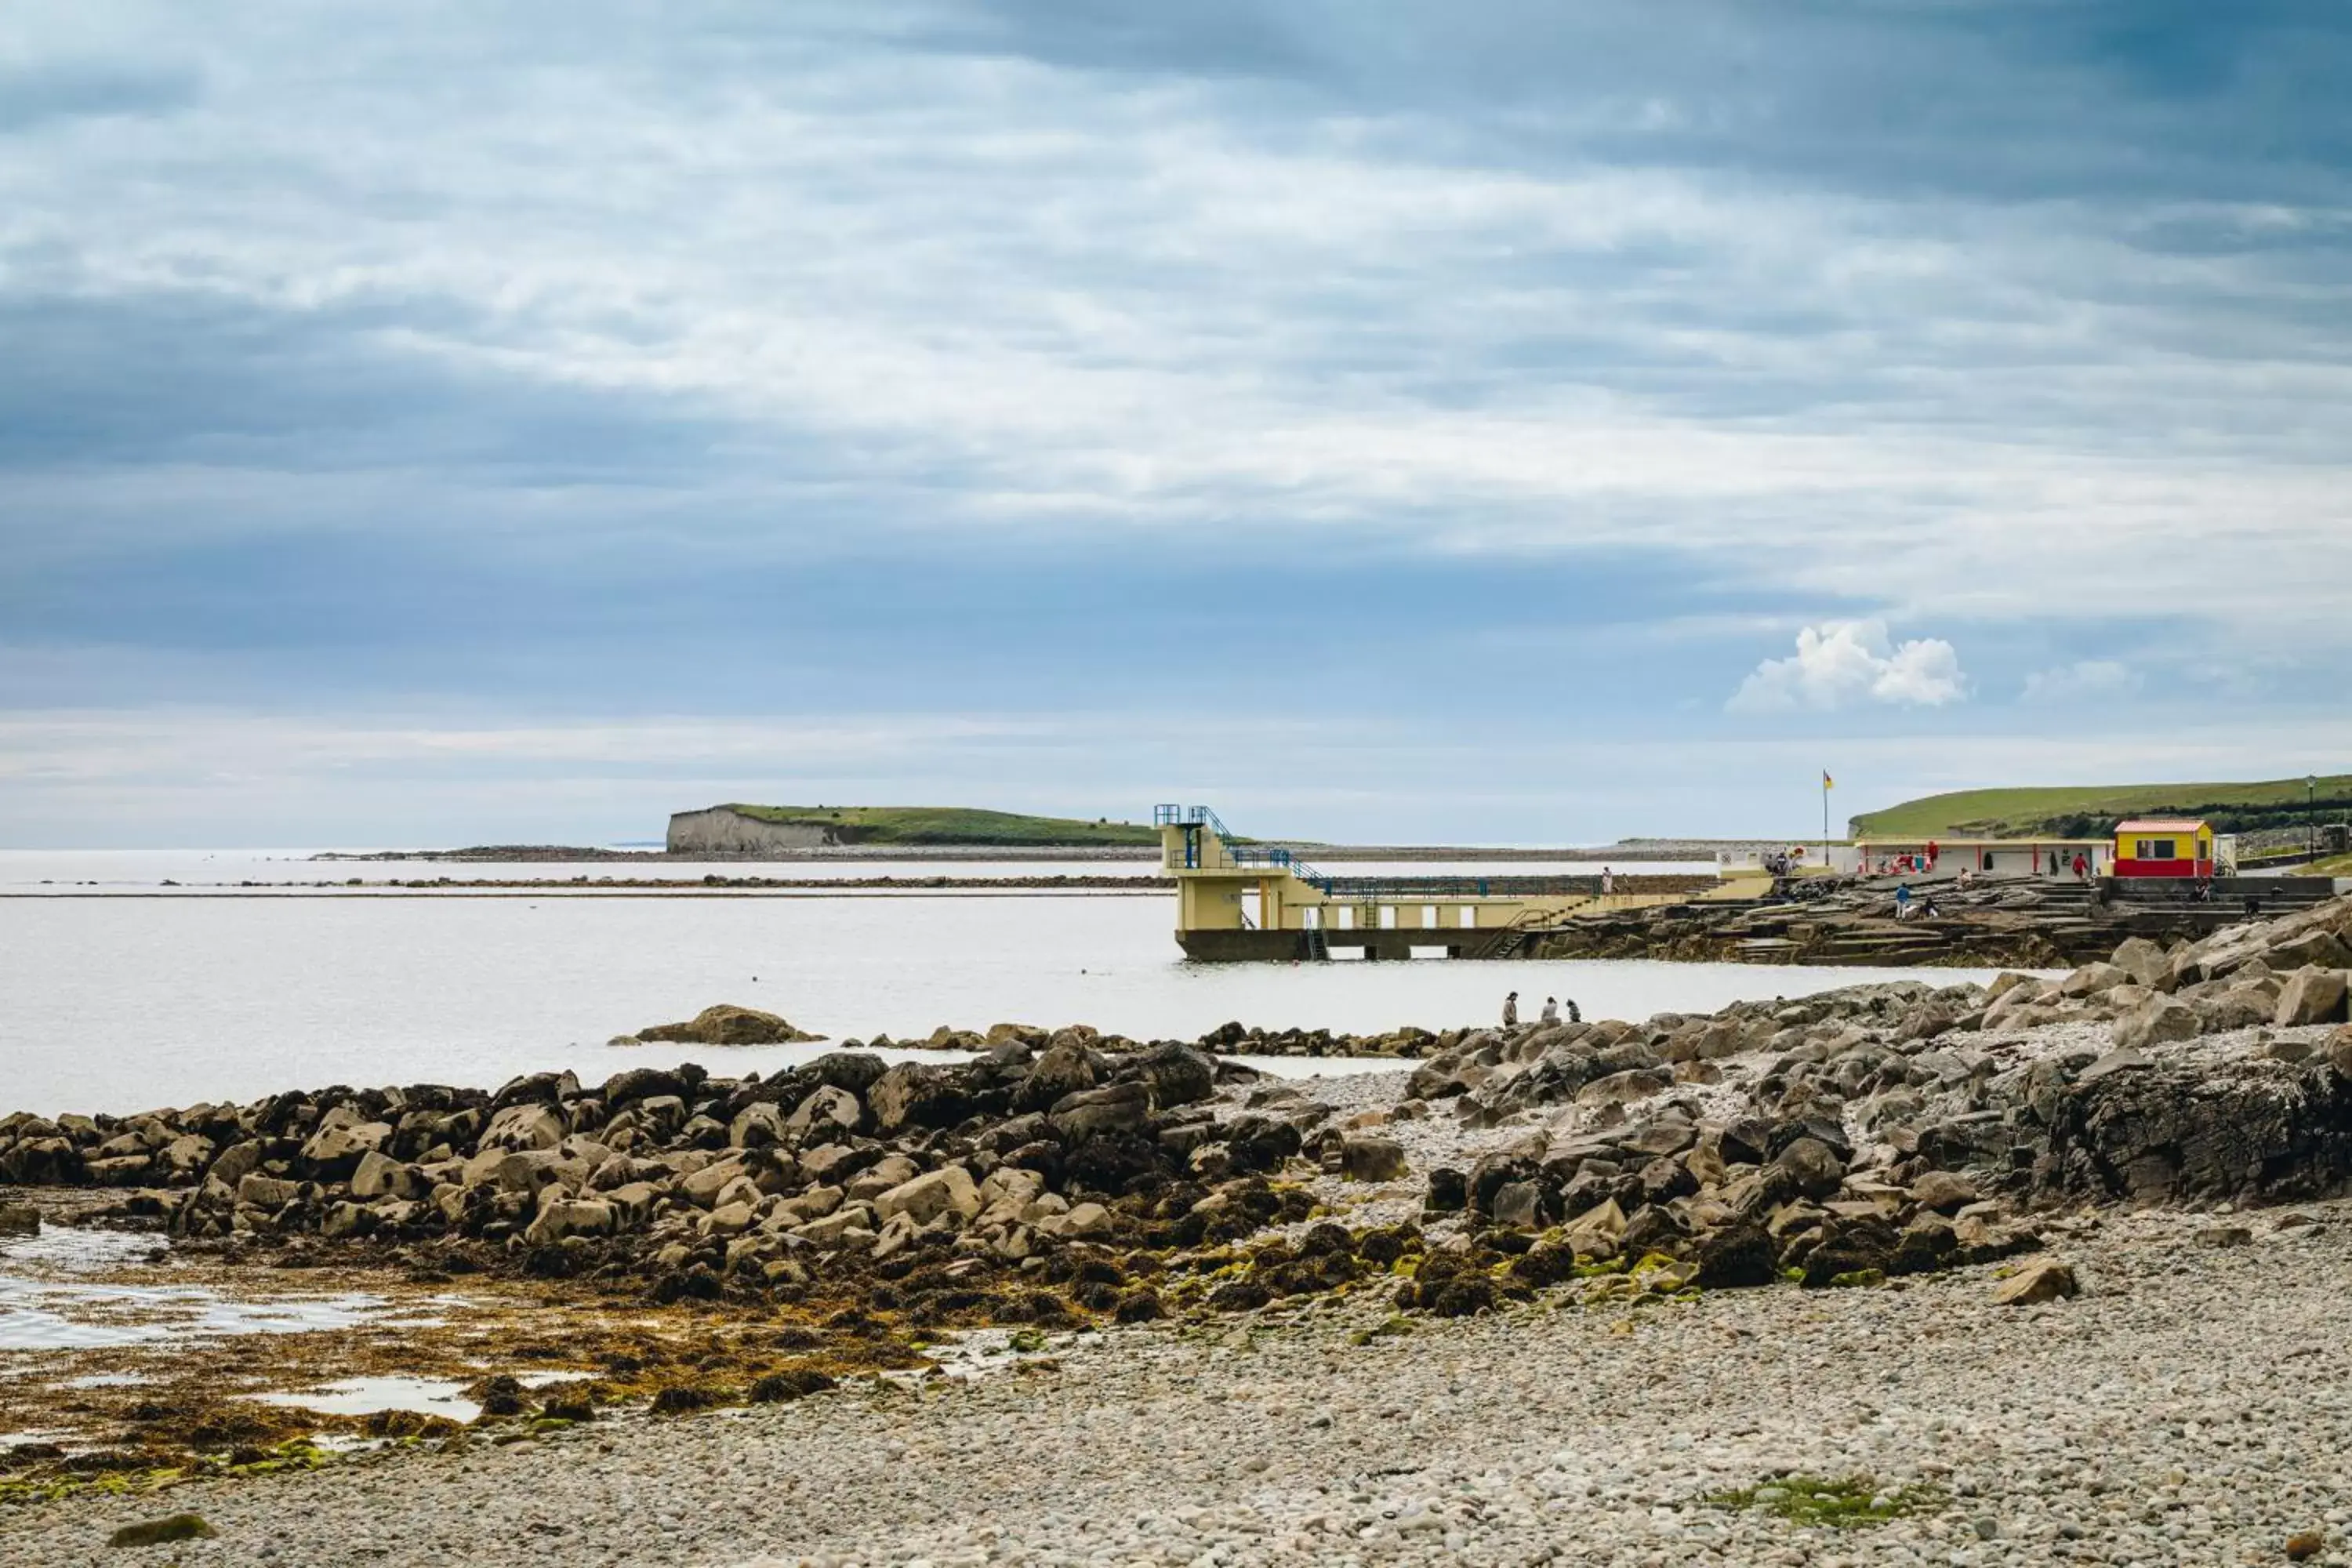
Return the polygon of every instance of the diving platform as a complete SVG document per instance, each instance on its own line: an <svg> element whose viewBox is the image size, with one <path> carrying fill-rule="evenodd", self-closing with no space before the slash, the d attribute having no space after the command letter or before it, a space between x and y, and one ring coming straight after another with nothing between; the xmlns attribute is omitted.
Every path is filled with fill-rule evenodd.
<svg viewBox="0 0 2352 1568"><path fill-rule="evenodd" d="M1348 877L1325 874L1286 848L1239 840L1208 806L1156 806L1153 820L1161 836L1164 871L1175 881L1179 903L1176 939L1189 958L1207 961L1310 962L1351 952L1371 961L1425 957L1490 959L1517 956L1544 934L1575 921L1665 904L1753 898L1770 883L1759 873L1729 875L1702 891L1605 891L1601 875L1485 877Z"/></svg>

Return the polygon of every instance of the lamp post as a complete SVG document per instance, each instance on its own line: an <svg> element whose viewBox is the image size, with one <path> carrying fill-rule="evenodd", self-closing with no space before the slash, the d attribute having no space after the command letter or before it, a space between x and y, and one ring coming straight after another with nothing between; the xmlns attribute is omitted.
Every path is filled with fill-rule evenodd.
<svg viewBox="0 0 2352 1568"><path fill-rule="evenodd" d="M2307 775L2306 783L2307 790L2306 818L2307 838L2307 851L2313 858L2316 858L2315 812L2315 775Z"/></svg>

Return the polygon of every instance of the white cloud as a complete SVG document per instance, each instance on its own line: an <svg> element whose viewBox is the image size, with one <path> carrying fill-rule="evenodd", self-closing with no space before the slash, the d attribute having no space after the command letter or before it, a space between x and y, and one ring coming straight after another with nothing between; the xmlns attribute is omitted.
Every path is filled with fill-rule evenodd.
<svg viewBox="0 0 2352 1568"><path fill-rule="evenodd" d="M1771 712L1801 709L1832 710L1867 702L1911 706L1939 706L1965 700L1968 682L1952 643L1927 637L1891 645L1885 623L1873 619L1830 623L1801 628L1792 658L1765 660L1750 673L1726 706L1733 711Z"/></svg>
<svg viewBox="0 0 2352 1568"><path fill-rule="evenodd" d="M1410 113L1267 124L1261 97L1056 68L1008 54L889 49L845 24L789 29L720 70L692 28L519 72L511 31L466 7L363 27L324 13L234 24L152 4L110 27L225 86L173 121L78 123L37 157L0 163L0 285L50 266L92 298L226 299L295 318L341 306L383 321L369 346L478 374L712 410L930 489L906 511L974 531L1104 517L1216 528L1405 526L1431 545L1531 552L1598 547L1690 552L1802 595L1866 595L1899 617L1914 583L1947 615L2016 619L2047 612L2049 582L2084 580L2131 550L2138 603L2176 603L2249 634L2342 641L2347 419L2352 374L2315 285L2281 280L2273 253L2133 245L2110 212L2054 203L1901 202L1727 168L1559 160L1489 168L1438 153ZM81 47L79 8L26 7L0 41L37 58ZM1634 122L1671 121L1689 105L1643 97ZM2292 228L2300 213L2252 208L2231 221ZM2097 595L2071 595L2070 615L2114 614ZM403 90L402 71L429 70L436 92ZM108 480L67 464L77 495Z"/></svg>
<svg viewBox="0 0 2352 1568"><path fill-rule="evenodd" d="M2140 689L2144 682L2138 673L2117 660L2085 660L2030 674L2024 683L2021 700L2032 703L2082 702L2128 697Z"/></svg>

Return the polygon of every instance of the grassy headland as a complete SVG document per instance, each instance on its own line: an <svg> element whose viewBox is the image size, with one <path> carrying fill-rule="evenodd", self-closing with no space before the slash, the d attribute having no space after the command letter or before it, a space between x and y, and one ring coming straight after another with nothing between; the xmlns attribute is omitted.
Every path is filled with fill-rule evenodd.
<svg viewBox="0 0 2352 1568"><path fill-rule="evenodd" d="M725 808L763 821L826 828L843 844L926 846L1025 847L1150 846L1158 843L1157 830L1144 825L1099 819L1091 822L963 807L758 805L736 803Z"/></svg>
<svg viewBox="0 0 2352 1568"><path fill-rule="evenodd" d="M1853 818L1849 831L1861 837L2045 836L2095 838L2111 831L2118 818L2180 815L2208 819L2222 833L2304 826L2316 813L2321 820L2341 820L2352 808L2352 774L2318 777L2314 805L2304 777L2255 783L2204 783L1990 789L1958 792L1925 797Z"/></svg>

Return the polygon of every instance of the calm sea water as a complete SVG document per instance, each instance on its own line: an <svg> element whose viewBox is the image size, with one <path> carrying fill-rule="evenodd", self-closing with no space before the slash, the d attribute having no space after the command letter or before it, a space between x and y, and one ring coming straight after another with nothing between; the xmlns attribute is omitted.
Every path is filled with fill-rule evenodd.
<svg viewBox="0 0 2352 1568"><path fill-rule="evenodd" d="M915 882L927 878L1004 879L1055 876L1149 879L1160 874L1157 860L966 860L945 858L902 860L468 862L418 860L317 860L312 850L196 850L52 851L0 850L0 893L63 895L196 893L238 890L347 890L356 881L363 889L393 881L446 879L456 883L584 879L591 891L599 879L690 883L706 876L826 880L884 878ZM1344 861L1330 868L1347 876L1465 876L1575 875L1597 872L1599 866L1553 861L1454 863ZM1714 874L1712 862L1630 863L1620 870L1644 875Z"/></svg>
<svg viewBox="0 0 2352 1568"><path fill-rule="evenodd" d="M333 1084L446 1082L494 1085L519 1072L569 1067L593 1079L627 1065L696 1058L720 1070L771 1069L814 1048L610 1047L607 1039L727 1000L769 1008L828 1037L921 1038L938 1026L1087 1023L1138 1037L1193 1037L1224 1022L1369 1032L1411 1024L1437 1028L1494 1018L1505 991L1517 989L1528 1012L1546 994L1577 998L1588 1016L1638 1017L1910 974L1948 984L1962 973L1633 963L1196 965L1183 962L1171 939L1172 898L977 893L853 898L0 898L0 1110L125 1111Z"/></svg>

